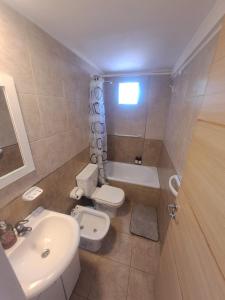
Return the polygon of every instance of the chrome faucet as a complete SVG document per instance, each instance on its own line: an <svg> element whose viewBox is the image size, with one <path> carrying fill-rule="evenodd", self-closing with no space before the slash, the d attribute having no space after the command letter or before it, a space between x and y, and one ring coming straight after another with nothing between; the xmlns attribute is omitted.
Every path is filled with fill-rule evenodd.
<svg viewBox="0 0 225 300"><path fill-rule="evenodd" d="M31 231L32 229L32 227L24 226L24 224L28 223L28 220L23 220L19 221L18 223L16 223L15 227L16 233L17 231L18 236L24 236L26 233Z"/></svg>

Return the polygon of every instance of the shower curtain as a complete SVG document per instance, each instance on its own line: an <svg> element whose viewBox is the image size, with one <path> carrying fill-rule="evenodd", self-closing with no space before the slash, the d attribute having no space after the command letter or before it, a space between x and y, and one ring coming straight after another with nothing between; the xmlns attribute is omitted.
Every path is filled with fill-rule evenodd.
<svg viewBox="0 0 225 300"><path fill-rule="evenodd" d="M107 159L107 136L105 120L105 114L104 97L103 88L104 80L100 77L96 76L91 80L90 87L90 104L89 102L90 110L89 116L90 130L90 162L98 165L99 173L98 179L100 184L106 184L104 165Z"/></svg>

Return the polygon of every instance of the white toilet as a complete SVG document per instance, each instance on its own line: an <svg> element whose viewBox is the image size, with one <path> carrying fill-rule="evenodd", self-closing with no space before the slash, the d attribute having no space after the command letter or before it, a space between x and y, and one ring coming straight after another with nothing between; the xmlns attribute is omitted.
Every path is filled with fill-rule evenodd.
<svg viewBox="0 0 225 300"><path fill-rule="evenodd" d="M80 247L90 251L95 252L101 248L102 242L104 238L108 232L110 225L110 219L108 215L100 211L94 210L96 209L80 206L78 205L72 210L71 215L78 221L80 228Z"/></svg>
<svg viewBox="0 0 225 300"><path fill-rule="evenodd" d="M119 188L107 185L103 185L101 188L97 187L98 179L98 169L97 165L93 164L88 164L76 177L77 182L77 186L83 190L85 196L91 198L95 203L95 208L108 214L110 218L115 216L118 208L124 203L125 198L125 194L123 190Z"/></svg>

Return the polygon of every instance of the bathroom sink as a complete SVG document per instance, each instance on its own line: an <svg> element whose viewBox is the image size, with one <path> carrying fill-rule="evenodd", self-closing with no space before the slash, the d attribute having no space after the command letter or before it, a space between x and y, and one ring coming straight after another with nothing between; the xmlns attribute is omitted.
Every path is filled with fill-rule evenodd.
<svg viewBox="0 0 225 300"><path fill-rule="evenodd" d="M30 226L34 229L24 237L20 237L15 245L10 249L6 253L27 298L30 299L40 294L52 284L65 270L71 262L78 248L80 237L78 222L70 216L43 209L44 208L39 207L26 219L30 219L26 226Z"/></svg>

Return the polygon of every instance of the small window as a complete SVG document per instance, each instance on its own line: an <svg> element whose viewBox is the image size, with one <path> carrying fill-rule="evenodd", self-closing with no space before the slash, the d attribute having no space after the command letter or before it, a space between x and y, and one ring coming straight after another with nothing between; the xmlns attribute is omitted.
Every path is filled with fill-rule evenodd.
<svg viewBox="0 0 225 300"><path fill-rule="evenodd" d="M139 82L121 82L123 83L119 83L119 104L134 105L138 104L140 93L140 86Z"/></svg>

